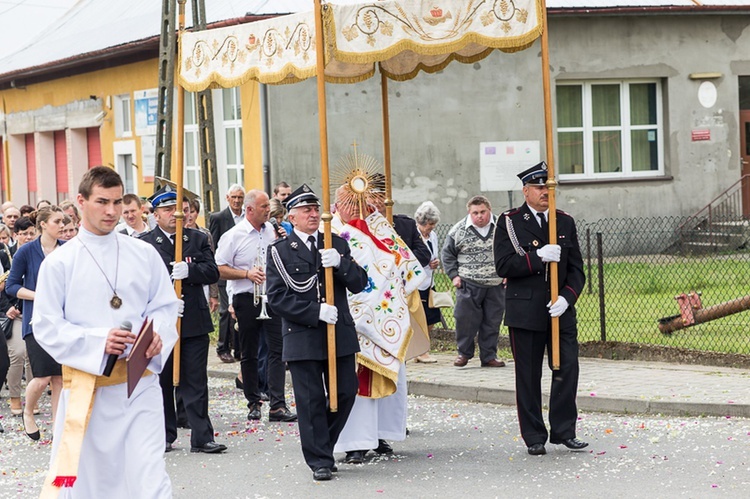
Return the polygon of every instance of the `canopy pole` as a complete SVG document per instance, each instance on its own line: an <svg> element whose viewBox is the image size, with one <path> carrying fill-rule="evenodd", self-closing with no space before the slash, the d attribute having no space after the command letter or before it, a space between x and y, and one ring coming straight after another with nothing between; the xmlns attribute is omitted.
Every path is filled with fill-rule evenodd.
<svg viewBox="0 0 750 499"><path fill-rule="evenodd" d="M3 173L3 190L5 190L7 199L12 199L9 159L9 150L7 124L7 114L5 98L3 95L1 102L2 102L2 110L4 118L4 134L0 137L2 140L2 147L0 150L0 155L2 155Z"/></svg>
<svg viewBox="0 0 750 499"><path fill-rule="evenodd" d="M541 0L543 30L541 36L542 49L541 51L544 100L546 151L548 172L548 179L546 183L549 193L549 210L548 214L549 244L557 244L556 196L555 198L557 183L555 179L554 151L551 96L551 90L548 33L548 26L546 0ZM560 370L560 329L558 317L552 317L551 324L552 370ZM558 280L558 262L549 262L550 292L551 302L554 304L558 298L559 287Z"/></svg>
<svg viewBox="0 0 750 499"><path fill-rule="evenodd" d="M322 203L323 212L321 218L324 225L324 245L326 249L332 248L331 224L332 218L330 211L330 191L327 126L325 85L325 51L321 0L315 0L316 45L318 106L321 162ZM338 412L337 387L336 344L335 325L327 324L327 333L329 384L328 390L329 398L329 411ZM325 302L334 307L333 268L325 268L325 278L326 282L325 291L326 296Z"/></svg>
<svg viewBox="0 0 750 499"><path fill-rule="evenodd" d="M389 116L388 87L388 81L386 76L381 69L380 73L381 77L381 94L382 116L383 125L384 163L385 191L385 195L386 217L389 223L393 224L393 208L394 202L392 198L391 165L390 135Z"/></svg>
<svg viewBox="0 0 750 499"><path fill-rule="evenodd" d="M177 94L176 127L177 133L174 160L172 167L172 174L176 187L177 204L175 213L176 221L175 248L174 262L182 262L183 232L183 191L184 131L184 112L185 92L179 81L179 73L182 39L185 26L185 6L186 0L177 0L179 8L178 15L177 59L175 81L177 85ZM177 324L178 339L173 350L173 385L178 387L180 383L181 345L181 318L177 317ZM174 284L175 292L178 298L182 300L182 280L175 280Z"/></svg>

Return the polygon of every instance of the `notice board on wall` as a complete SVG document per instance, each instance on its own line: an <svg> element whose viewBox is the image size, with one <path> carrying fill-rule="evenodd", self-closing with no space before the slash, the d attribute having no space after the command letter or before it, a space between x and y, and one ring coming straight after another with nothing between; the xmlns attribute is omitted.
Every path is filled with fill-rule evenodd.
<svg viewBox="0 0 750 499"><path fill-rule="evenodd" d="M540 162L540 141L504 141L502 142L480 142L480 187L483 192L490 191L506 191L521 190L522 184L516 175Z"/></svg>

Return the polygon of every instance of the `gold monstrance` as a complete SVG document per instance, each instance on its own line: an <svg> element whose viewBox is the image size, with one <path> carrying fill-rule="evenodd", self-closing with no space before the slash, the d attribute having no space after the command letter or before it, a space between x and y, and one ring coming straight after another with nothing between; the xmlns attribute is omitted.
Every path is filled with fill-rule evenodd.
<svg viewBox="0 0 750 499"><path fill-rule="evenodd" d="M356 140L352 145L354 149L353 153L340 158L335 167L331 180L331 187L335 190L342 186L346 187L338 194L337 203L346 207L353 213L358 213L360 219L364 219L368 216L367 204L385 200L385 179L380 165L376 159L369 155L358 153Z"/></svg>

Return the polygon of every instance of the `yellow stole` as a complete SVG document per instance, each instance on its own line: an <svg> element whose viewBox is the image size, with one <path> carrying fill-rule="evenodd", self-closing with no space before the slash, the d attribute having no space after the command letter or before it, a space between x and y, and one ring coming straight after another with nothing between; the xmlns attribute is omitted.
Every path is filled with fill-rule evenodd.
<svg viewBox="0 0 750 499"><path fill-rule="evenodd" d="M62 487L73 487L77 476L82 444L93 408L95 392L97 388L127 383L127 372L125 358L117 361L110 377L99 376L67 366L62 365L63 387L70 389L64 423L63 434L55 457L44 483L40 498L45 499L57 498ZM150 375L152 371L146 370L142 376Z"/></svg>

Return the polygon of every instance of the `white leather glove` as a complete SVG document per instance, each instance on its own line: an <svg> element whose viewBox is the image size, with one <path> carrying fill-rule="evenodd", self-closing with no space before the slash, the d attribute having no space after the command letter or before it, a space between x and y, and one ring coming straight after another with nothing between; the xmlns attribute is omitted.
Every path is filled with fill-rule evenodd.
<svg viewBox="0 0 750 499"><path fill-rule="evenodd" d="M338 317L338 311L336 307L321 302L319 316L320 320L329 324L336 324Z"/></svg>
<svg viewBox="0 0 750 499"><path fill-rule="evenodd" d="M338 268L341 260L341 256L336 249L331 248L320 251L321 259L322 266L326 268L332 267L334 268Z"/></svg>
<svg viewBox="0 0 750 499"><path fill-rule="evenodd" d="M174 280L179 280L187 278L189 273L188 266L187 262L182 261L180 262L172 262L173 269L172 271L171 278Z"/></svg>
<svg viewBox="0 0 750 499"><path fill-rule="evenodd" d="M549 309L549 313L551 317L560 317L568 309L569 305L568 301L562 296L558 296L558 298L553 305L551 301L546 305Z"/></svg>
<svg viewBox="0 0 750 499"><path fill-rule="evenodd" d="M178 317L183 317L184 310L185 306L184 300L180 299L178 299Z"/></svg>
<svg viewBox="0 0 750 499"><path fill-rule="evenodd" d="M537 254L541 259L544 263L553 262L559 262L561 254L561 248L559 245L547 244L537 250Z"/></svg>

